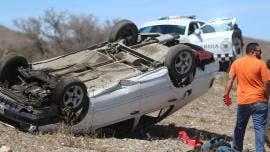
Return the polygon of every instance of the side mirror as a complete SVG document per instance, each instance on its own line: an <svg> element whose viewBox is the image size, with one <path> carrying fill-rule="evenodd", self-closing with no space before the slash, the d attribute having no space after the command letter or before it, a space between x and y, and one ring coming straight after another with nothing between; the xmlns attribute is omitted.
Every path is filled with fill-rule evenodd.
<svg viewBox="0 0 270 152"><path fill-rule="evenodd" d="M195 29L194 34L196 35L200 35L201 34L201 30L199 29Z"/></svg>

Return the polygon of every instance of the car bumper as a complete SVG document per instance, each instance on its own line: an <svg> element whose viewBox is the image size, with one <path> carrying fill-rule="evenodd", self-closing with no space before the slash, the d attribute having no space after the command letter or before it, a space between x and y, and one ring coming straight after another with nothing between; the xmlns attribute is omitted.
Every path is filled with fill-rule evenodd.
<svg viewBox="0 0 270 152"><path fill-rule="evenodd" d="M37 126L49 124L59 122L59 113L56 105L54 105L42 108L34 108L29 106L25 106L21 104L20 104L13 99L9 97L2 93L0 93L0 117L2 121L6 121L15 125L19 125L19 127L26 128L32 125Z"/></svg>

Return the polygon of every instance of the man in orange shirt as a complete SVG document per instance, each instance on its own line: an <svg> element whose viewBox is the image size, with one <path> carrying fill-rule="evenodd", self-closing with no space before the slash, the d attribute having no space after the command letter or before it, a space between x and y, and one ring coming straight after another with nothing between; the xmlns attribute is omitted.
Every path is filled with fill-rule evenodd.
<svg viewBox="0 0 270 152"><path fill-rule="evenodd" d="M244 136L247 124L250 116L252 116L255 133L255 138L256 152L265 152L264 146L265 140L264 140L266 124L267 120L268 106L269 91L268 87L270 78L266 64L261 60L261 49L257 43L249 43L246 48L246 56L245 56L234 61L230 69L229 76L229 80L227 81L224 96L224 102L228 105L232 104L229 96L234 80L237 79L237 120L234 132L233 143L233 147L234 151L243 151L243 144Z"/></svg>

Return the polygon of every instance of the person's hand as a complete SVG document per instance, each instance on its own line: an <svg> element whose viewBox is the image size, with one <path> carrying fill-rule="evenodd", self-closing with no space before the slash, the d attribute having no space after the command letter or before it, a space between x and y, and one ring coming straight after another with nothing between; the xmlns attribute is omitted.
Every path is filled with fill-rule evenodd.
<svg viewBox="0 0 270 152"><path fill-rule="evenodd" d="M229 106L232 104L231 98L230 98L229 94L224 94L223 96L223 100L226 105Z"/></svg>

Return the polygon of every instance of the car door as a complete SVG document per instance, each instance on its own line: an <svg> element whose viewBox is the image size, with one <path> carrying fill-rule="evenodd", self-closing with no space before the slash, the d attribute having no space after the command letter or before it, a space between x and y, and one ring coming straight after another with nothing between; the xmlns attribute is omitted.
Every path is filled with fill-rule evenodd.
<svg viewBox="0 0 270 152"><path fill-rule="evenodd" d="M159 70L154 72L148 75L143 76L140 80L141 86L141 96L142 96L140 108L140 113L144 114L167 106L172 104L177 101L178 97L178 93L174 92L171 88L172 88L170 79L168 78L168 74L166 69L161 69Z"/></svg>
<svg viewBox="0 0 270 152"><path fill-rule="evenodd" d="M189 35L189 38L190 42L201 46L207 50L212 51L215 55L220 54L227 54L225 53L231 54L232 48L232 32L233 34L232 26L236 23L236 19L237 18L234 17L230 18L220 18L209 22L200 27L198 30L196 30L194 34Z"/></svg>
<svg viewBox="0 0 270 152"><path fill-rule="evenodd" d="M140 92L140 83L138 83L131 81L127 80L123 80L114 88L109 88L112 90L108 90L107 93L104 93L94 98L93 99L94 105L93 124L95 128L100 127L118 122L135 117L139 112L139 106L141 97Z"/></svg>

